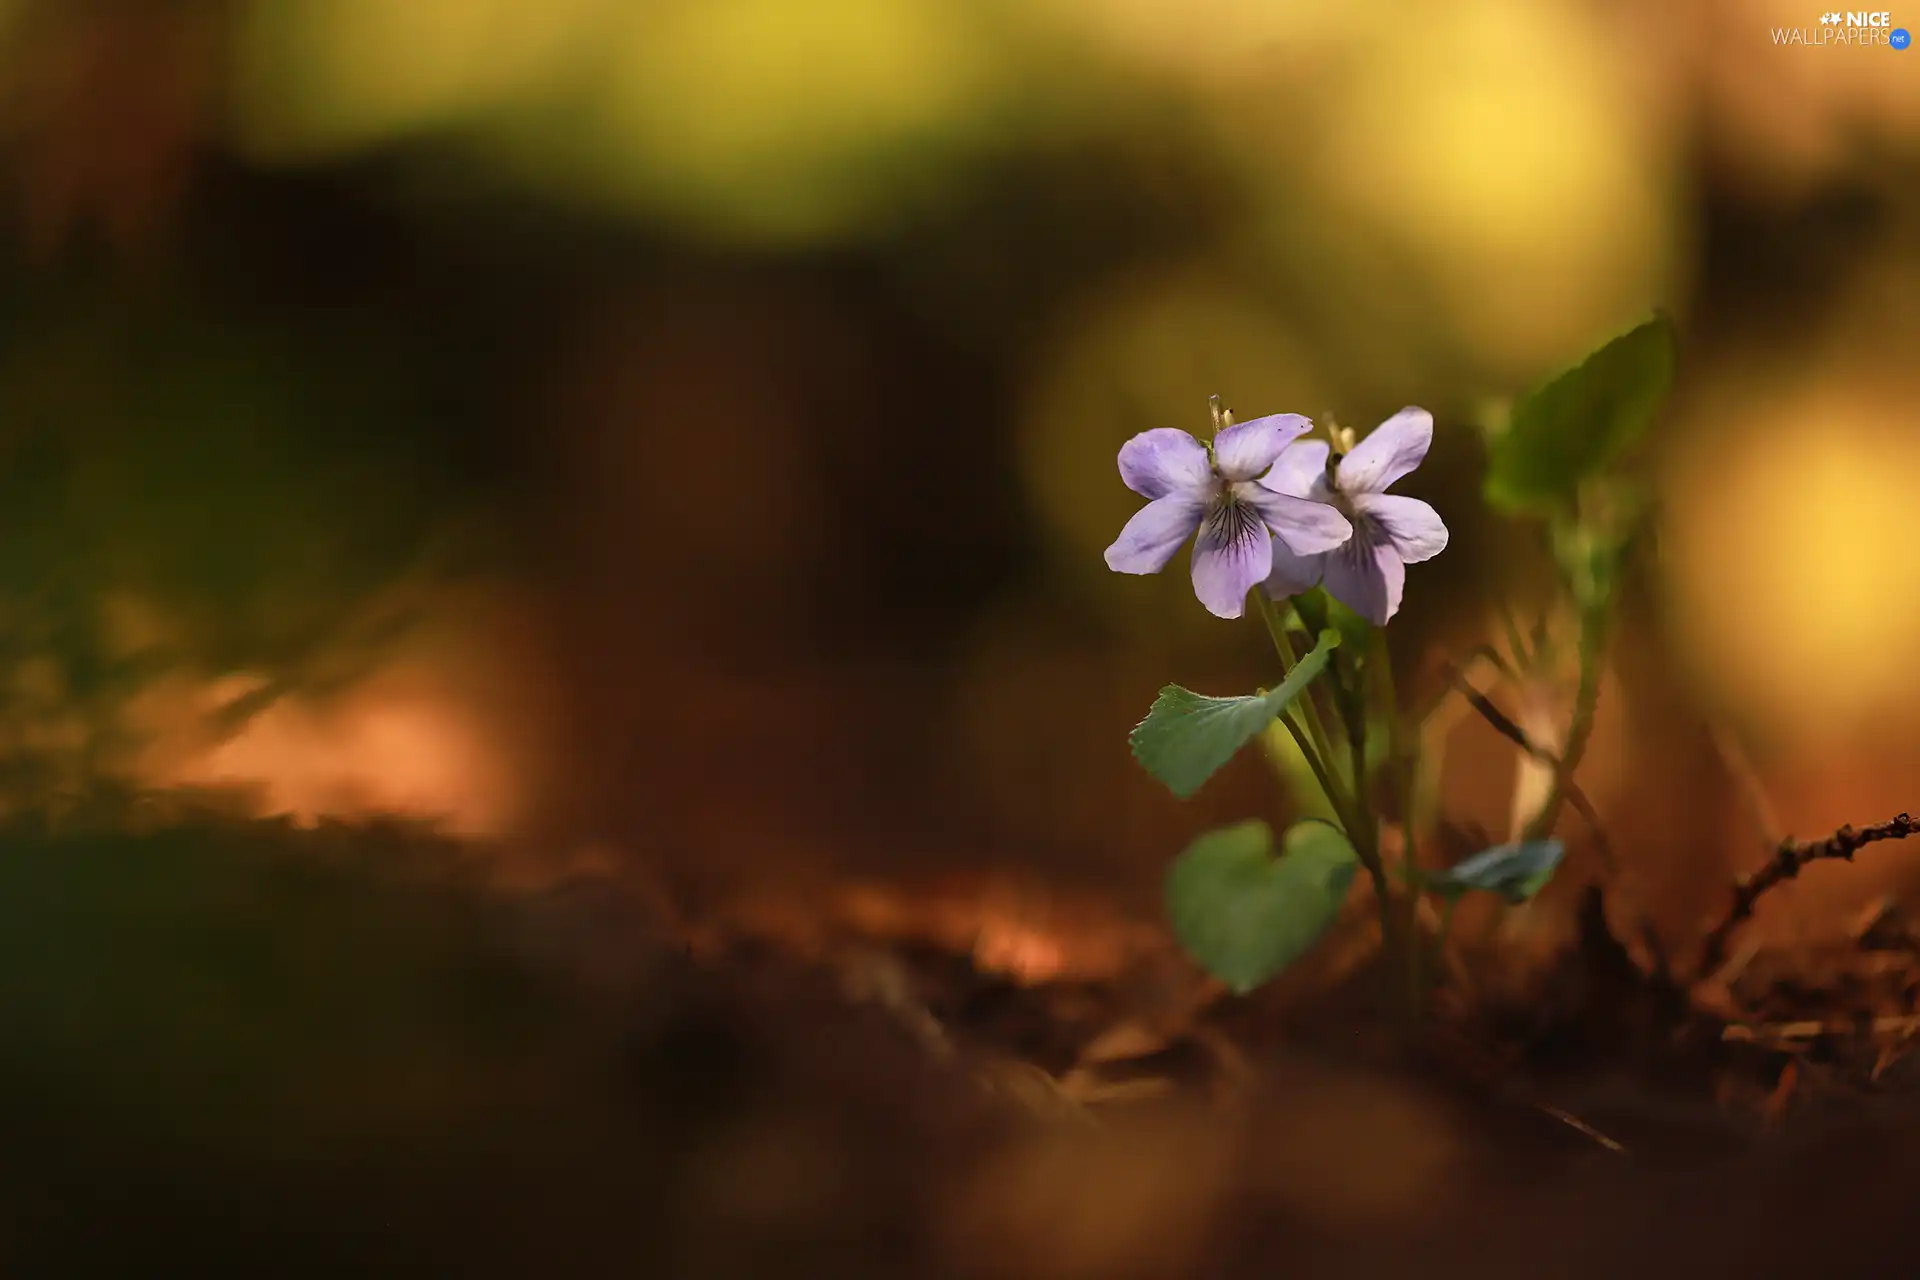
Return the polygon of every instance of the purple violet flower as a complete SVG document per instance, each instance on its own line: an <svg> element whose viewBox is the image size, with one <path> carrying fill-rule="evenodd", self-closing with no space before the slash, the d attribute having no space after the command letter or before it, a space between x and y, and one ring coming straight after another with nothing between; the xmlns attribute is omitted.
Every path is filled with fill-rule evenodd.
<svg viewBox="0 0 1920 1280"><path fill-rule="evenodd" d="M1231 619L1243 616L1247 592L1270 576L1279 543L1293 556L1312 556L1347 543L1354 530L1335 507L1256 482L1294 440L1312 428L1310 420L1298 414L1279 414L1227 426L1206 447L1182 429L1158 428L1138 434L1123 445L1117 458L1122 479L1131 490L1150 500L1128 523L1104 555L1109 568L1120 573L1147 574L1160 571L1189 536L1195 536L1191 573L1197 598L1215 616Z"/></svg>
<svg viewBox="0 0 1920 1280"><path fill-rule="evenodd" d="M1426 502L1383 492L1418 467L1430 448L1433 426L1430 412L1410 406L1389 418L1329 468L1330 445L1324 441L1303 441L1288 447L1261 483L1277 492L1321 502L1339 510L1352 522L1353 537L1333 551L1303 554L1280 546L1272 550L1272 572L1262 588L1275 599L1303 593L1324 580L1328 593L1378 627L1386 624L1401 606L1406 565L1431 559L1447 546L1449 532L1437 512Z"/></svg>

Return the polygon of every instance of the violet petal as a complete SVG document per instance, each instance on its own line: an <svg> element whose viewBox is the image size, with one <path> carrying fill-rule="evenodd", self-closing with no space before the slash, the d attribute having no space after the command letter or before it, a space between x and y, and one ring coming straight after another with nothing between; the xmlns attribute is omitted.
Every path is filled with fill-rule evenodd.
<svg viewBox="0 0 1920 1280"><path fill-rule="evenodd" d="M1279 599L1304 593L1320 583L1328 553L1318 553L1304 556L1296 555L1276 538L1272 547L1272 569L1262 588L1270 598Z"/></svg>
<svg viewBox="0 0 1920 1280"><path fill-rule="evenodd" d="M1138 434L1123 444L1118 455L1119 472L1128 488L1149 499L1159 499L1175 493L1199 493L1210 483L1211 472L1205 447L1191 435L1175 428L1156 428Z"/></svg>
<svg viewBox="0 0 1920 1280"><path fill-rule="evenodd" d="M1353 535L1353 525L1337 509L1324 503L1276 492L1260 485L1244 484L1236 487L1235 492L1245 503L1255 508L1276 538L1296 554L1305 555L1328 551L1346 542Z"/></svg>
<svg viewBox="0 0 1920 1280"><path fill-rule="evenodd" d="M1195 540L1191 569L1196 595L1208 610L1220 618L1233 619L1243 616L1247 592L1267 578L1271 568L1271 535L1257 511L1243 503L1224 501L1209 509Z"/></svg>
<svg viewBox="0 0 1920 1280"><path fill-rule="evenodd" d="M1384 626L1399 609L1404 586L1405 568L1397 552L1382 532L1363 522L1350 541L1328 556L1323 580L1328 593L1376 626Z"/></svg>
<svg viewBox="0 0 1920 1280"><path fill-rule="evenodd" d="M1311 429L1311 420L1299 414L1276 414L1232 425L1216 433L1213 442L1214 464L1223 478L1229 481L1250 481L1271 468L1287 446Z"/></svg>
<svg viewBox="0 0 1920 1280"><path fill-rule="evenodd" d="M1158 572L1200 524L1204 508L1199 500L1184 494L1176 494L1152 501L1137 512L1127 523L1116 540L1105 552L1106 563L1115 573L1148 574Z"/></svg>
<svg viewBox="0 0 1920 1280"><path fill-rule="evenodd" d="M1328 442L1320 440L1302 440L1287 447L1270 470L1259 480L1262 485L1277 492L1301 498L1313 497L1324 501L1328 494L1326 467L1330 446Z"/></svg>
<svg viewBox="0 0 1920 1280"><path fill-rule="evenodd" d="M1356 515L1375 526L1398 554L1403 563L1419 563L1437 556L1448 545L1449 533L1437 511L1425 501L1396 495L1364 494L1352 499Z"/></svg>
<svg viewBox="0 0 1920 1280"><path fill-rule="evenodd" d="M1409 406L1383 422L1342 459L1337 468L1337 480L1340 490L1349 496L1381 492L1419 466L1430 448L1433 431L1432 415L1423 409Z"/></svg>

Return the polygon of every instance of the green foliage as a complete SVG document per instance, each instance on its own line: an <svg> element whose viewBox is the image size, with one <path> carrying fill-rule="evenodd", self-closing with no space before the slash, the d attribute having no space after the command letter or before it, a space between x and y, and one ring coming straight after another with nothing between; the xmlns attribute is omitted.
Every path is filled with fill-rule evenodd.
<svg viewBox="0 0 1920 1280"><path fill-rule="evenodd" d="M1548 839L1498 846L1469 857L1448 870L1426 877L1425 887L1442 897L1454 899L1473 891L1497 894L1511 903L1523 902L1535 895L1552 879L1565 854L1561 841Z"/></svg>
<svg viewBox="0 0 1920 1280"><path fill-rule="evenodd" d="M1176 938L1203 968L1238 993L1245 993L1272 978L1310 949L1334 922L1346 897L1359 863L1352 845L1338 827L1316 820L1299 821L1287 831L1281 856L1274 858L1270 826L1256 820L1217 830L1199 837L1172 866L1166 882L1167 909Z"/></svg>
<svg viewBox="0 0 1920 1280"><path fill-rule="evenodd" d="M1307 686L1325 670L1332 650L1341 642L1338 633L1324 631L1314 649L1303 657L1277 688L1268 692L1231 697L1210 697L1173 685L1163 687L1145 719L1131 732L1130 741L1134 755L1148 771L1181 798L1190 796L1249 742L1266 729Z"/></svg>
<svg viewBox="0 0 1920 1280"><path fill-rule="evenodd" d="M170 675L252 671L267 676L267 688L205 727L226 732L288 690L318 693L370 670L418 617L413 583L450 581L481 520L480 488L458 470L450 428L436 421L437 390L403 343L347 340L335 320L285 317L162 290L124 297L57 275L0 305L0 577L0 807L40 807L118 774L140 745L128 710L142 693Z"/></svg>
<svg viewBox="0 0 1920 1280"><path fill-rule="evenodd" d="M1606 344L1587 358L1526 395L1513 407L1507 429L1491 443L1485 494L1491 505L1508 512L1536 514L1571 511L1583 482L1607 470L1643 438L1670 390L1675 360L1675 335L1670 319L1660 314Z"/></svg>
<svg viewBox="0 0 1920 1280"><path fill-rule="evenodd" d="M44 591L47 581L83 583L89 593L119 589L166 601L215 665L251 666L302 653L345 612L411 569L453 504L444 464L414 425L429 411L398 361L358 353L351 343L328 343L320 366L310 349L321 336L276 331L181 304L121 308L75 305L73 313L26 335L0 365L0 446L9 454L0 487L10 518L0 536L0 590L15 600Z"/></svg>

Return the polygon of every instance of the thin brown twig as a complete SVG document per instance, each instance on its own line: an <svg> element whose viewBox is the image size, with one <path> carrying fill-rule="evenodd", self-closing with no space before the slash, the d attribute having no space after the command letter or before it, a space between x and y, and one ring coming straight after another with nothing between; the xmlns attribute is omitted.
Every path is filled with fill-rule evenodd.
<svg viewBox="0 0 1920 1280"><path fill-rule="evenodd" d="M1560 766L1559 758L1533 741L1527 733L1466 679L1464 674L1455 669L1450 673L1453 686L1488 724L1532 758L1557 770ZM1564 783L1564 798L1589 826L1602 857L1610 867L1614 865L1613 852L1596 810L1577 784L1569 778Z"/></svg>
<svg viewBox="0 0 1920 1280"><path fill-rule="evenodd" d="M1511 1061L1451 1037L1437 1043L1445 1061L1487 1090L1512 1097L1526 1106L1582 1135L1613 1154L1624 1155L1629 1151L1624 1145L1566 1109L1550 1103L1525 1081L1513 1079L1510 1069Z"/></svg>
<svg viewBox="0 0 1920 1280"><path fill-rule="evenodd" d="M1579 677L1568 734L1561 746L1559 759L1554 765L1549 793L1539 812L1522 831L1522 840L1541 840L1552 833L1562 802L1568 802L1573 773L1584 756L1593 734L1603 674L1608 622L1607 611L1589 606L1582 609L1578 655Z"/></svg>
<svg viewBox="0 0 1920 1280"><path fill-rule="evenodd" d="M1537 1110L1588 1138L1606 1150L1617 1155L1627 1154L1627 1149L1623 1144L1590 1125L1572 1113L1553 1105L1537 1101L1533 1104Z"/></svg>
<svg viewBox="0 0 1920 1280"><path fill-rule="evenodd" d="M1734 931L1752 916L1758 898L1780 883L1795 878L1808 863L1826 859L1850 861L1859 849L1873 842L1905 838L1920 833L1920 822L1903 812L1886 822L1858 829L1846 824L1824 840L1805 842L1782 839L1768 863L1740 878L1734 886L1732 905L1727 915L1706 935L1698 974L1704 978L1715 974L1725 959L1727 944Z"/></svg>
<svg viewBox="0 0 1920 1280"><path fill-rule="evenodd" d="M1443 704L1448 696L1459 689L1461 682L1466 681L1478 663L1484 662L1492 666L1501 678L1516 682L1519 677L1514 667L1505 660L1491 644L1480 644L1469 653L1463 663L1445 663L1442 668L1448 679L1446 684L1416 707L1412 720L1416 723L1424 722Z"/></svg>

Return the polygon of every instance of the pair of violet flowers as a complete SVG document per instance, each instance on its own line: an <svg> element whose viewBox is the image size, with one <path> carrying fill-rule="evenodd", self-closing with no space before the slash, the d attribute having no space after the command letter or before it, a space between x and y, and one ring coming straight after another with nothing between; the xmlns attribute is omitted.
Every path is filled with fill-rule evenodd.
<svg viewBox="0 0 1920 1280"><path fill-rule="evenodd" d="M1330 441L1302 440L1314 424L1301 414L1278 414L1222 427L1207 445L1177 428L1155 428L1130 438L1118 453L1119 471L1128 488L1148 499L1104 554L1113 571L1142 575L1161 571L1190 536L1194 539L1191 570L1196 596L1211 613L1226 619L1243 617L1247 594L1257 586L1278 600L1324 585L1329 594L1376 626L1384 625L1401 607L1406 565L1431 559L1447 546L1448 530L1430 504L1385 491L1421 464L1431 444L1433 425L1429 412L1410 406L1389 418L1355 446L1347 435L1337 455Z"/></svg>

